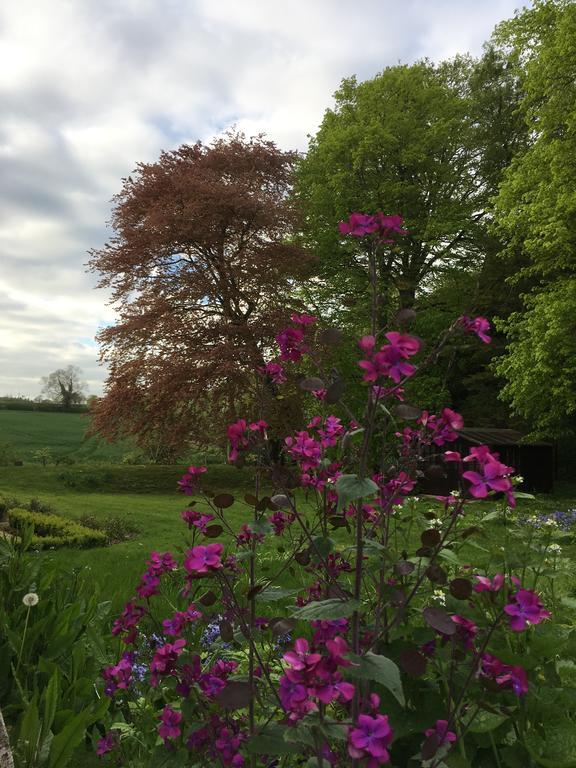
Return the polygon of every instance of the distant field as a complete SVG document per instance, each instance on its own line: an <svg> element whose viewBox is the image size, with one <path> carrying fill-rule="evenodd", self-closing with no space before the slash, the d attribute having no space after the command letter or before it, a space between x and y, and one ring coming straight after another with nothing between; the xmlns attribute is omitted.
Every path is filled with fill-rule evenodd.
<svg viewBox="0 0 576 768"><path fill-rule="evenodd" d="M127 441L111 444L93 437L86 439L85 434L89 426L89 418L87 414L69 413L20 411L0 410L0 443L7 443L12 446L16 457L26 463L32 461L32 454L37 450L48 447L54 457L70 456L79 462L117 462L127 453L133 449L132 444Z"/></svg>

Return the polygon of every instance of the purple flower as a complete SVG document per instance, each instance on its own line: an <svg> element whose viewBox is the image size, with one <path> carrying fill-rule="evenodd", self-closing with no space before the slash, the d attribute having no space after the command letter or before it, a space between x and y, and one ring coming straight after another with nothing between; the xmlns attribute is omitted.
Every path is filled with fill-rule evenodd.
<svg viewBox="0 0 576 768"><path fill-rule="evenodd" d="M339 230L341 234L357 237L362 237L366 235L372 234L378 230L378 223L375 217L368 214L354 213L350 215L348 222L341 221L338 225Z"/></svg>
<svg viewBox="0 0 576 768"><path fill-rule="evenodd" d="M425 736L429 738L434 734L437 738L438 747L446 744L454 743L457 739L456 733L447 730L448 726L448 720L437 720L434 728L427 729L425 732Z"/></svg>
<svg viewBox="0 0 576 768"><path fill-rule="evenodd" d="M378 234L378 242L386 244L390 244L395 241L390 238L394 235L402 235L408 232L402 228L403 218L399 215L386 215L382 212L378 212L374 215L358 213L352 213L347 222L343 221L339 222L338 227L341 234L356 237L362 237L373 234Z"/></svg>
<svg viewBox="0 0 576 768"><path fill-rule="evenodd" d="M301 314L293 313L290 318L293 323L300 326L305 327L312 325L316 322L317 318L315 316L304 313L305 314Z"/></svg>
<svg viewBox="0 0 576 768"><path fill-rule="evenodd" d="M307 431L300 431L293 437L286 437L284 441L290 456L298 461L303 472L317 468L320 463L322 452L320 444L311 437Z"/></svg>
<svg viewBox="0 0 576 768"><path fill-rule="evenodd" d="M191 604L184 612L177 611L171 619L165 619L163 622L163 627L165 634L176 636L180 635L187 623L201 618L202 614L196 610L195 605Z"/></svg>
<svg viewBox="0 0 576 768"><path fill-rule="evenodd" d="M147 571L142 574L140 583L135 590L138 595L142 598L148 598L158 594L160 582L160 577L152 572Z"/></svg>
<svg viewBox="0 0 576 768"><path fill-rule="evenodd" d="M283 368L281 364L274 362L268 362L263 368L259 369L261 373L268 376L273 383L277 384L281 384L285 383L287 379Z"/></svg>
<svg viewBox="0 0 576 768"><path fill-rule="evenodd" d="M296 328L288 327L275 337L280 349L280 359L286 361L298 362L308 349L304 342L305 331L300 327Z"/></svg>
<svg viewBox="0 0 576 768"><path fill-rule="evenodd" d="M525 631L530 625L535 625L540 623L545 619L551 616L550 612L544 608L537 594L530 590L521 589L512 596L513 603L505 605L504 610L510 617L510 628L517 632Z"/></svg>
<svg viewBox="0 0 576 768"><path fill-rule="evenodd" d="M111 730L102 738L97 741L96 754L100 757L116 748L118 744L119 731L115 730Z"/></svg>
<svg viewBox="0 0 576 768"><path fill-rule="evenodd" d="M187 524L189 529L196 527L200 532L204 533L209 522L215 519L213 514L205 514L193 509L187 509L181 512L181 517Z"/></svg>
<svg viewBox="0 0 576 768"><path fill-rule="evenodd" d="M227 433L231 448L229 456L229 461L235 461L238 457L238 453L240 449L247 448L249 444L246 436L247 424L244 419L240 419L228 426Z"/></svg>
<svg viewBox="0 0 576 768"><path fill-rule="evenodd" d="M192 495L195 491L198 484L199 476L207 471L206 466L190 466L187 471L178 482L181 491L188 495Z"/></svg>
<svg viewBox="0 0 576 768"><path fill-rule="evenodd" d="M134 654L126 652L121 659L116 665L108 667L102 672L102 676L106 684L105 689L106 695L111 696L119 689L128 689L132 681L132 673Z"/></svg>
<svg viewBox="0 0 576 768"><path fill-rule="evenodd" d="M465 331L474 333L485 343L491 343L491 337L487 334L490 330L490 322L485 318L480 316L473 319L466 316L461 316L458 321Z"/></svg>
<svg viewBox="0 0 576 768"><path fill-rule="evenodd" d="M114 621L112 629L112 635L118 635L127 632L127 634L123 639L124 644L130 644L135 641L137 634L136 628L141 618L146 612L144 608L138 605L133 601L129 601L125 606L122 615Z"/></svg>
<svg viewBox="0 0 576 768"><path fill-rule="evenodd" d="M479 675L493 679L503 689L512 689L515 694L519 697L525 695L529 689L529 683L523 667L506 665L502 661L488 653L484 653L481 658L479 670Z"/></svg>
<svg viewBox="0 0 576 768"><path fill-rule="evenodd" d="M489 591L490 592L498 592L503 587L505 579L504 574L496 574L492 580L488 577L475 575L476 583L473 588L478 593Z"/></svg>
<svg viewBox="0 0 576 768"><path fill-rule="evenodd" d="M516 696L520 697L527 694L529 690L529 683L524 669L519 666L512 666L504 665L502 673L495 678L497 683L504 688L511 688Z"/></svg>
<svg viewBox="0 0 576 768"><path fill-rule="evenodd" d="M215 570L222 567L221 557L223 550L223 545L220 543L212 543L205 546L200 545L193 547L187 553L184 563L184 567L190 575L202 575L207 573L211 570Z"/></svg>
<svg viewBox="0 0 576 768"><path fill-rule="evenodd" d="M480 465L481 472L469 471L463 473L463 477L471 483L469 490L472 496L476 498L486 498L491 491L502 492L506 493L508 504L512 507L516 506L516 502L512 492L513 488L510 476L514 470L498 461L497 454L491 454L487 446L479 446L472 449L469 455L464 458L464 462L475 461Z"/></svg>
<svg viewBox="0 0 576 768"><path fill-rule="evenodd" d="M354 759L368 758L367 768L373 768L389 762L389 755L388 748L393 738L393 732L388 722L388 716L378 714L374 716L360 714L356 727L351 727L348 736L348 754Z"/></svg>
<svg viewBox="0 0 576 768"><path fill-rule="evenodd" d="M161 723L158 729L158 733L165 742L169 739L178 738L181 734L180 724L182 719L182 713L174 710L170 706L165 706L160 716Z"/></svg>
<svg viewBox="0 0 576 768"><path fill-rule="evenodd" d="M375 345L375 340L373 336L365 336L360 339L359 345L362 351L367 355L368 359L359 361L358 365L365 371L363 378L366 381L373 382L378 380L382 377L387 376L397 383L404 377L411 376L415 370L414 366L406 362L408 358L416 354L420 348L420 342L413 336L396 332L390 332L385 335L390 344L382 346L378 352L374 353Z"/></svg>
<svg viewBox="0 0 576 768"><path fill-rule="evenodd" d="M157 686L159 675L170 675L173 671L176 665L179 655L183 652L186 641L180 638L171 643L167 643L157 648L150 665L151 677L151 683L152 687Z"/></svg>
<svg viewBox="0 0 576 768"><path fill-rule="evenodd" d="M478 627L471 621L459 615L452 615L451 618L453 622L457 625L457 635L461 640L464 646L468 650L472 650L474 647L474 641L475 637L478 632Z"/></svg>
<svg viewBox="0 0 576 768"><path fill-rule="evenodd" d="M298 638L294 644L294 650L287 652L283 657L286 662L296 671L304 670L308 672L312 670L317 666L321 659L321 654L317 653L309 653L309 644L307 640L303 638Z"/></svg>

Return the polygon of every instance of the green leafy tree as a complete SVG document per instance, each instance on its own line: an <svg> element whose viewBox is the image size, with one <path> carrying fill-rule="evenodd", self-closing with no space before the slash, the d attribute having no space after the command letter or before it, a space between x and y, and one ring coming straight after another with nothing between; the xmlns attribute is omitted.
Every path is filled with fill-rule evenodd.
<svg viewBox="0 0 576 768"><path fill-rule="evenodd" d="M306 239L320 255L323 286L313 286L320 303L361 295L365 287L365 245L345 242L338 234L337 223L352 211L397 213L404 214L409 233L379 266L383 299L382 325L393 302L408 308L414 304L416 292L451 265L470 270L481 266L486 236L483 225L489 195L493 194L502 166L507 162L514 143L510 98L515 83L508 75L505 91L502 86L504 66L495 53L480 71L472 59L460 57L436 66L425 60L410 66L391 66L371 80L359 84L354 77L344 80L335 96L335 108L327 110L318 133L311 140L308 155L300 162L296 189L306 214ZM488 116L492 119L496 97L505 116L499 128L508 138L505 149L489 157L485 150L489 143Z"/></svg>
<svg viewBox="0 0 576 768"><path fill-rule="evenodd" d="M521 109L531 140L524 151L517 154L504 176L504 180L495 202L496 231L505 242L507 253L522 252L528 262L518 276L532 276L545 283L561 277L573 277L576 257L576 5L566 0L536 0L534 7L499 26L494 38L509 55L523 81L524 96Z"/></svg>
<svg viewBox="0 0 576 768"><path fill-rule="evenodd" d="M576 385L576 370L571 362L575 332L573 316L576 302L576 4L562 0L537 0L532 7L496 29L495 40L509 55L523 82L522 112L531 139L526 149L515 157L506 173L494 205L495 231L505 244L503 255L509 259L521 256L521 264L513 280L531 280L531 291L525 294L525 312L516 312L503 324L509 339L506 355L494 367L507 380L501 395L511 403L514 411L526 419L537 435L558 435L574 430L574 389Z"/></svg>
<svg viewBox="0 0 576 768"><path fill-rule="evenodd" d="M489 44L478 61L463 56L436 66L428 62L388 68L373 79L360 84L353 78L343 81L335 99L298 170L296 190L306 213L306 240L320 256L319 277L300 290L307 306L330 320L352 338L360 336L366 321L368 301L364 243L339 237L337 223L352 211L405 213L409 235L400 238L387 263L380 262L381 328L392 319L394 308L417 306L419 313L415 331L431 341L437 331L463 313L504 314L514 289L504 283L510 265L495 257L502 246L496 236L487 230L489 202L514 154L525 145L527 130L518 110L522 81L504 51ZM488 350L446 355L438 369L420 376L409 387L418 401L431 408L451 400L466 412L468 398L475 400L470 413L478 424L482 402L489 396L491 415L500 410L499 421L505 418L503 405L497 399L499 383L491 371L480 382L474 377L501 345L496 344ZM333 363L347 379L357 367L355 358L341 351ZM355 405L361 393L348 392L347 399Z"/></svg>
<svg viewBox="0 0 576 768"><path fill-rule="evenodd" d="M545 291L537 292L526 298L527 312L513 314L503 326L509 337L508 353L496 361L496 371L507 380L501 395L511 403L514 411L532 425L534 437L561 436L571 434L576 426L576 279L560 282Z"/></svg>

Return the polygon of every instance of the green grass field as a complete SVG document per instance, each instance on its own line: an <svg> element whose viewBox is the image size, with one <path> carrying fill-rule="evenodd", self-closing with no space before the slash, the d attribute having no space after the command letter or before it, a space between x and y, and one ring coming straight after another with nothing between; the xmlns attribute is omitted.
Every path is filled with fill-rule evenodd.
<svg viewBox="0 0 576 768"><path fill-rule="evenodd" d="M173 549L186 545L187 532L179 513L188 506L190 500L178 493L177 482L186 466L133 466L114 463L113 452L120 456L127 446L112 446L83 438L87 424L84 416L76 414L0 411L0 441L11 441L24 455L40 447L50 446L54 453L68 451L93 457L92 462L65 466L46 466L27 464L23 466L0 466L0 496L15 497L24 502L36 497L51 505L56 513L73 518L89 515L101 520L111 516L128 521L139 530L131 540L109 546L83 550L66 549L38 554L42 558L54 559L67 568L86 566L91 569L105 594L118 605L131 594L150 551ZM250 519L250 508L242 501L246 492L254 491L251 469L238 470L228 465L210 465L204 484L214 492L231 492L238 501L226 511L227 519L234 531ZM554 495L520 502L520 511L525 514L575 506L576 485L558 484ZM478 564L485 559L487 565L501 545L500 532L496 527L487 541L482 542L486 552L470 547L470 559ZM491 504L481 504L481 509L488 513ZM269 545L272 556L275 544L272 536ZM431 500L422 500L423 506L430 506Z"/></svg>
<svg viewBox="0 0 576 768"><path fill-rule="evenodd" d="M177 481L185 470L185 466L88 466L58 467L25 466L21 467L0 467L0 497L14 497L24 503L35 497L52 506L57 514L72 518L89 515L101 520L111 516L125 520L138 528L138 532L131 540L110 546L83 550L69 549L40 553L38 557L54 559L69 568L87 566L92 570L105 593L119 603L126 598L134 586L150 551L171 549L184 544L187 531L179 513L188 506L188 499L178 492ZM249 519L248 507L241 501L245 493L252 489L250 472L236 470L233 466L212 466L206 485L216 491L227 491L235 494L239 502L227 510L227 517L235 530Z"/></svg>
<svg viewBox="0 0 576 768"><path fill-rule="evenodd" d="M68 568L87 566L93 573L103 592L118 606L129 597L152 550L173 551L186 546L187 530L180 518L180 512L189 505L189 499L178 493L176 482L185 468L172 466L78 467L62 468L56 467L0 467L0 496L12 496L25 503L34 497L53 506L56 513L73 518L90 515L100 520L110 517L121 518L138 528L137 534L130 540L108 546L81 550L69 548L39 553L38 557L53 560ZM253 490L250 471L223 465L213 465L205 476L205 486L219 492L231 492L237 500L226 512L226 519L234 531L252 518L250 508L242 501L245 493ZM554 495L520 502L520 510L525 515L574 506L576 488L572 485L559 485ZM500 529L495 526L489 537L479 541L485 552L474 548L474 541L468 546L470 559L479 565L484 561L487 566L495 558L502 543ZM473 504L474 514L484 515L492 509L491 503ZM276 541L271 536L267 543L272 557ZM425 509L435 502L423 498L419 503ZM570 556L576 556L576 546L570 546ZM344 533L335 531L334 537L339 538ZM301 503L304 497L298 494Z"/></svg>
<svg viewBox="0 0 576 768"><path fill-rule="evenodd" d="M132 444L127 441L111 444L93 437L87 438L85 434L89 426L88 414L0 410L0 443L9 444L13 450L16 458L26 463L31 462L34 451L48 447L55 458L69 456L80 462L113 462L120 461L122 456L133 449Z"/></svg>

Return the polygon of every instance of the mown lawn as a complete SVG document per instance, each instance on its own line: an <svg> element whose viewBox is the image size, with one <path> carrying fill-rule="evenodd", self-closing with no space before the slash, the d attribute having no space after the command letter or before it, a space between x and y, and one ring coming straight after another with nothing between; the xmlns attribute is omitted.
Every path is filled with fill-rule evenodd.
<svg viewBox="0 0 576 768"><path fill-rule="evenodd" d="M98 467L88 465L81 467L22 467L0 468L0 496L15 496L23 502L35 497L53 506L55 512L73 518L89 515L101 520L111 516L126 521L138 529L130 540L103 547L81 550L67 548L40 553L39 557L55 561L67 568L89 567L107 598L112 600L116 608L131 595L149 553L153 550L166 551L185 546L189 536L179 514L189 505L190 499L178 492L176 483L185 468L172 466ZM469 560L476 568L499 569L507 556L514 562L516 542L507 532L507 526L498 518L483 523L480 530L466 539L459 552L460 559ZM251 470L239 471L229 466L213 465L205 476L206 486L217 492L230 492L237 501L225 511L226 519L234 531L251 519L252 511L243 500L246 493L252 490ZM559 484L554 495L519 501L518 512L520 517L576 506L576 485ZM484 519L494 508L494 503L483 502L470 505L467 514L470 527ZM266 560L274 561L278 541L269 536L264 547ZM421 512L440 507L433 499L422 498L415 505ZM570 537L563 546L565 556L576 559L576 545ZM343 528L332 533L336 541L344 543L347 535ZM297 499L306 508L305 496L301 492ZM410 540L411 548L416 549L419 543ZM576 577L573 585L576 592Z"/></svg>

